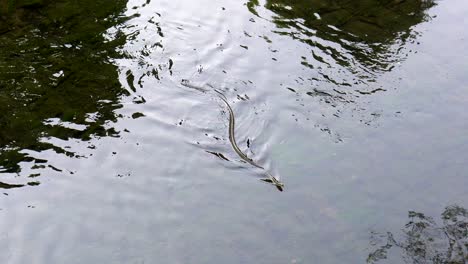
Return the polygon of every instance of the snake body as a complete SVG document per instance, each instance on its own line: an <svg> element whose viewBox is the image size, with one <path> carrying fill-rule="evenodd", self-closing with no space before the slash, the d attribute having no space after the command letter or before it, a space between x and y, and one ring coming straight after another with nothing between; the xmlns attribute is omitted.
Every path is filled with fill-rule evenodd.
<svg viewBox="0 0 468 264"><path fill-rule="evenodd" d="M253 166L266 171L263 167L259 165L250 158L244 153L241 150L238 146L235 137L235 118L234 113L230 105L224 95L219 91L215 89L214 91L218 93L219 98L225 103L229 112L229 139L233 149L238 155L242 159ZM268 178L261 180L271 183L276 186L278 190L283 191L284 184L274 177L270 173L266 172Z"/></svg>
<svg viewBox="0 0 468 264"><path fill-rule="evenodd" d="M235 136L235 118L234 113L224 94L219 91L210 85L211 88L217 93L219 98L224 102L229 112L229 140L233 149L241 159L253 166L260 169L264 170L268 177L261 180L275 185L278 190L283 191L284 184L275 177L265 170L265 168L259 165L250 158L244 153L242 151L237 144ZM195 89L202 92L207 92L208 90L191 84L187 81L181 83L187 87Z"/></svg>
<svg viewBox="0 0 468 264"><path fill-rule="evenodd" d="M245 154L241 151L237 144L235 137L235 122L234 113L231 107L222 93L217 90L215 90L218 94L220 99L225 103L229 112L229 139L234 150L242 159L250 164L255 167L262 169L264 169L264 168L256 163Z"/></svg>

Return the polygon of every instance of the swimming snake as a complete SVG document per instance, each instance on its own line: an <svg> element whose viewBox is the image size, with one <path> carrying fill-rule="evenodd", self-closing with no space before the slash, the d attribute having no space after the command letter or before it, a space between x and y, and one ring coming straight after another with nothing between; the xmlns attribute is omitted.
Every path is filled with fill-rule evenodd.
<svg viewBox="0 0 468 264"><path fill-rule="evenodd" d="M218 94L218 96L225 104L229 112L229 140L234 150L241 159L253 166L260 169L264 170L268 177L260 180L270 183L274 185L279 190L283 192L284 184L275 177L265 170L265 168L259 165L250 158L238 147L235 136L235 118L234 113L232 109L225 96L221 92L216 89L213 90ZM188 81L183 81L182 84L187 87L196 89L203 92L207 91L206 89L189 84Z"/></svg>

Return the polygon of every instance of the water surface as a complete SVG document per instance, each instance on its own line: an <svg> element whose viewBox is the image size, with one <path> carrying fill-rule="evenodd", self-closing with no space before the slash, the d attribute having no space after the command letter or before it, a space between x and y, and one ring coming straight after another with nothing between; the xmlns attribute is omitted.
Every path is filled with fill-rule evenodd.
<svg viewBox="0 0 468 264"><path fill-rule="evenodd" d="M115 1L62 1L3 6L0 22L0 183L0 243L2 263L363 263L435 263L437 259L462 263L467 255L466 242L468 147L467 70L468 5L463 1L279 1ZM187 82L204 90L217 89L225 95L236 116L236 139L242 151L285 183L284 193L261 181L266 172L244 163L232 148L228 136L229 113L217 95L182 85ZM423 229L411 229L414 223L427 223ZM449 230L451 240L443 236L440 230ZM416 244L427 253L411 249Z"/></svg>

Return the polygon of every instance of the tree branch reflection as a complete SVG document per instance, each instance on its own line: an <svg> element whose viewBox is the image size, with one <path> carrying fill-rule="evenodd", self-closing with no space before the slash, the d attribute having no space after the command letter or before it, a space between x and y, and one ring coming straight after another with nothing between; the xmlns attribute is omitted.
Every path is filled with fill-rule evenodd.
<svg viewBox="0 0 468 264"><path fill-rule="evenodd" d="M402 252L402 258L405 263L439 263L464 264L468 257L468 211L464 208L457 205L447 206L441 215L442 225L437 224L435 220L419 212L411 211L408 213L409 221L403 229L403 235L402 239L396 239L394 235L389 232L385 234L373 233L371 239L371 243L376 249L369 254L367 259L367 263L377 263L388 258L390 251L398 249Z"/></svg>

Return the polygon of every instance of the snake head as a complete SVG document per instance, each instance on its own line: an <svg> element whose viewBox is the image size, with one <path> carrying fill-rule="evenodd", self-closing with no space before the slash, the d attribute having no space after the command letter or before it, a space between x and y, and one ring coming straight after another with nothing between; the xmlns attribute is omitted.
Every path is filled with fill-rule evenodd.
<svg viewBox="0 0 468 264"><path fill-rule="evenodd" d="M278 190L282 192L284 187L284 184L278 180L274 177L273 176L269 176L269 178L265 178L261 179L262 181L273 184Z"/></svg>

